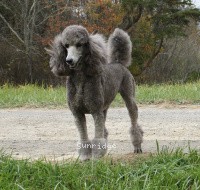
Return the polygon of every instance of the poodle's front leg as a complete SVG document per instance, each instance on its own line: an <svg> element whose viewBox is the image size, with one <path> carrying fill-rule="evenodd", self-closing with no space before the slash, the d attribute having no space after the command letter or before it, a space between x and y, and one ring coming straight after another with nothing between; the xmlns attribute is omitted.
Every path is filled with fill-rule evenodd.
<svg viewBox="0 0 200 190"><path fill-rule="evenodd" d="M77 146L78 148L79 156L81 157L79 157L82 161L90 159L92 156L92 148L91 143L88 138L86 122L86 119L84 114L76 114L78 113L74 114L75 118L75 120L80 136L80 141Z"/></svg>
<svg viewBox="0 0 200 190"><path fill-rule="evenodd" d="M95 125L95 137L92 141L92 155L94 158L98 158L102 157L106 154L107 150L107 138L106 140L107 135L107 131L105 131L105 114L102 112L93 114L92 115L94 119Z"/></svg>

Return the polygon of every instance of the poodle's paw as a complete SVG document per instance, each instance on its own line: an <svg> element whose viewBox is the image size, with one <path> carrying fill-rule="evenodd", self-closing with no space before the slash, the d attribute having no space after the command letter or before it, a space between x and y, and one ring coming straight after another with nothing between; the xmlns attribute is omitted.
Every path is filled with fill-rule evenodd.
<svg viewBox="0 0 200 190"><path fill-rule="evenodd" d="M139 153L143 153L142 152L141 144L139 145L134 145L134 153L141 154Z"/></svg>
<svg viewBox="0 0 200 190"><path fill-rule="evenodd" d="M90 141L82 141L77 144L79 156L79 158L82 162L83 161L89 160L92 156L92 146Z"/></svg>
<svg viewBox="0 0 200 190"><path fill-rule="evenodd" d="M134 147L134 153L142 153L142 150L141 145L143 141L143 133L144 133L143 131L139 125L138 125L134 127L131 127L130 132L132 143Z"/></svg>
<svg viewBox="0 0 200 190"><path fill-rule="evenodd" d="M107 150L107 140L104 138L94 138L92 141L92 157L94 158L98 158L102 157L106 154Z"/></svg>

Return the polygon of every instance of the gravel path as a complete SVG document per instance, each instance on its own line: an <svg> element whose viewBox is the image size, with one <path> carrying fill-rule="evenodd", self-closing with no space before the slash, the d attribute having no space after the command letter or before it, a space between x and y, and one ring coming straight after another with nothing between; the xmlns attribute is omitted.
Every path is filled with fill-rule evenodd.
<svg viewBox="0 0 200 190"><path fill-rule="evenodd" d="M21 159L22 158L26 158L37 159L45 156L46 158L60 160L68 158L73 156L76 157L77 142L78 138L77 130L74 124L73 116L69 110L41 109L0 109L0 148L9 153L12 152L13 157ZM192 106L169 108L154 106L139 106L139 121L145 133L144 135L143 152L156 152L156 140L158 140L160 147L173 147L178 146L187 147L189 141L191 146L200 149L200 106ZM123 155L134 151L130 140L128 131L130 126L130 122L126 108L118 108L116 109L109 109L106 125L109 132L109 147L108 154L115 155ZM94 129L92 117L88 114L87 119L88 129L90 138L92 138L94 133Z"/></svg>

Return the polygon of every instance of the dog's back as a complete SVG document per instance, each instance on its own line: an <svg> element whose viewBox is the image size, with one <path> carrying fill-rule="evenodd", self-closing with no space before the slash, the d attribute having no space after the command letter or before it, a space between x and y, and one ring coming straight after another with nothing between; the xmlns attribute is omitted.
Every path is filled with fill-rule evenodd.
<svg viewBox="0 0 200 190"><path fill-rule="evenodd" d="M104 104L105 107L109 107L110 104L113 100L118 92L126 91L130 94L135 95L135 86L133 77L129 70L125 67L128 67L131 63L132 42L131 41L129 35L124 31L120 29L116 28L115 30L110 36L107 43L108 63L110 63L104 66L104 73L102 78L104 79L104 100L105 100Z"/></svg>

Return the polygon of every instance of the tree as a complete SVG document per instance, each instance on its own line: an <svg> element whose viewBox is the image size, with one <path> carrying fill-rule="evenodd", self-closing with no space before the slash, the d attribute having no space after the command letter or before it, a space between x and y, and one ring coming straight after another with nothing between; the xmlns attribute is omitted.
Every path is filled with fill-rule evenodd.
<svg viewBox="0 0 200 190"><path fill-rule="evenodd" d="M2 20L4 24L8 28L10 32L9 33L13 35L12 41L9 41L9 40L8 36L6 36L2 35L2 37L8 41L17 51L19 51L23 52L26 57L26 61L28 65L30 81L32 82L32 53L34 49L33 48L33 36L35 31L36 19L38 8L38 0L28 1L30 0L18 0L16 3L12 2L2 1L1 4L1 8L6 10L7 16L0 13L0 17Z"/></svg>
<svg viewBox="0 0 200 190"><path fill-rule="evenodd" d="M133 40L133 58L134 62L130 69L134 75L139 75L145 70L152 65L153 61L158 54L163 51L163 44L166 40L174 37L175 36L185 36L185 29L192 20L200 21L200 10L194 7L190 0L122 0L122 5L124 9L126 14L124 15L122 23L119 26L130 34Z"/></svg>
<svg viewBox="0 0 200 190"><path fill-rule="evenodd" d="M58 14L61 10L57 8L58 4L62 4L62 11L66 9L66 4L63 5L64 0L59 0L51 1L51 6L47 5L48 0L43 1L35 0L13 0L9 1L5 0L1 0L0 5L0 23L2 24L2 28L0 29L1 33L0 37L3 40L13 48L13 52L19 53L20 51L20 56L23 55L25 59L25 63L27 64L28 68L28 75L29 77L28 82L33 82L33 60L35 56L39 56L41 55L40 51L41 49L38 43L38 39L40 39L44 32L44 28L48 19L53 16Z"/></svg>
<svg viewBox="0 0 200 190"><path fill-rule="evenodd" d="M5 77L10 75L11 71L16 74L16 70L26 76L23 78L28 79L26 82L35 82L36 79L49 76L48 58L44 53L43 48L47 46L52 39L67 26L71 24L83 24L91 32L97 31L108 36L117 26L127 31L131 36L133 44L133 63L130 68L133 75L141 75L148 67L152 66L157 55L165 51L164 44L171 39L178 36L184 36L187 27L190 22L198 21L200 16L200 11L193 6L190 0L97 0L93 1L87 0L46 0L42 1L36 0L0 0L0 46L6 52L1 54L4 58L1 57L0 73L1 77L3 72ZM20 74L16 75L12 77L15 81ZM11 55L9 59L5 58L5 54ZM23 69L20 68L23 64Z"/></svg>
<svg viewBox="0 0 200 190"><path fill-rule="evenodd" d="M100 0L90 1L84 0L84 1L77 0L75 1L69 1L69 4L67 4L67 8L63 11L62 9L63 5L59 4L61 5L57 8L57 10L61 10L56 13L58 14L48 18L47 24L45 30L45 35L39 40L41 40L43 45L47 45L53 38L54 36L60 32L67 26L73 24L81 24L85 26L89 32L93 33L91 32L97 31L105 35L109 35L113 30L121 21L121 19L123 15L123 11L120 4L116 2L114 3L110 0L106 0L102 1ZM49 2L47 2L48 6Z"/></svg>
<svg viewBox="0 0 200 190"><path fill-rule="evenodd" d="M86 18L83 22L90 32L92 32L96 30L101 33L108 36L117 26L120 23L123 16L124 12L120 4L116 2L114 2L110 0L103 0L105 1L99 0L95 0L97 1L92 1L87 3L85 7Z"/></svg>
<svg viewBox="0 0 200 190"><path fill-rule="evenodd" d="M6 55L2 57L9 56L10 59L5 59L1 57L0 73L0 77L4 76L4 81L18 82L36 82L39 78L50 70L48 66L48 59L43 50L45 46L47 46L52 39L68 25L73 24L84 24L90 32L97 30L103 33L108 34L117 23L119 23L120 11L120 5L113 3L109 0L105 1L98 1L92 2L85 0L46 0L42 1L36 0L1 0L0 5L0 45L5 51Z"/></svg>
<svg viewBox="0 0 200 190"><path fill-rule="evenodd" d="M145 70L139 78L141 82L148 82L149 84L156 83L175 82L173 81L185 82L199 79L200 73L200 56L199 58L200 44L199 29L195 22L191 22L189 26L186 30L187 36L181 37L175 37L166 41L164 44L164 51L156 57L152 66Z"/></svg>

